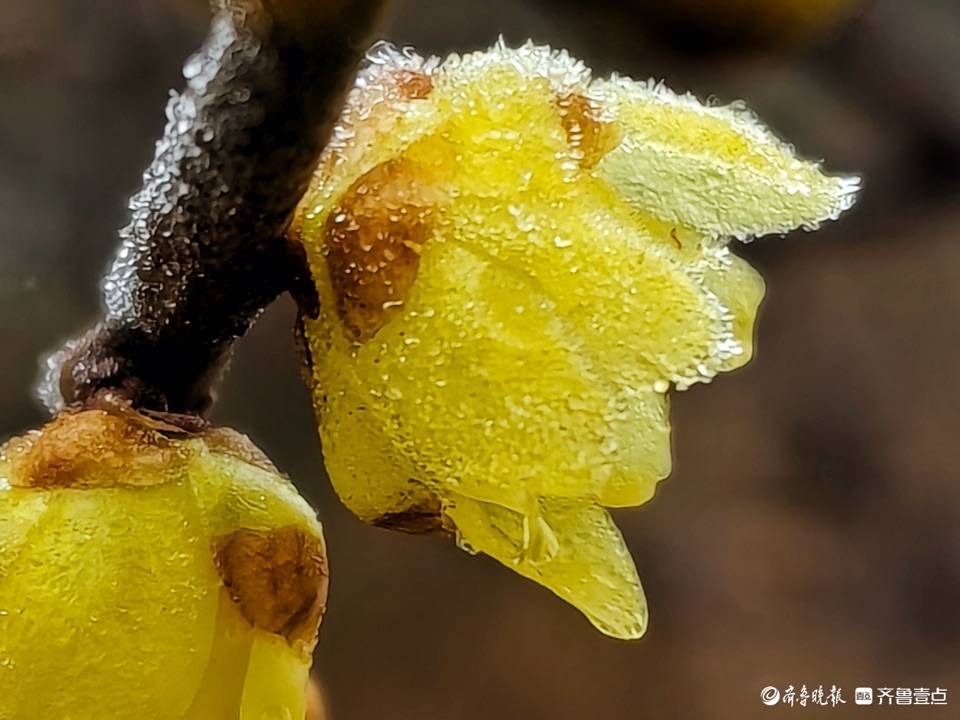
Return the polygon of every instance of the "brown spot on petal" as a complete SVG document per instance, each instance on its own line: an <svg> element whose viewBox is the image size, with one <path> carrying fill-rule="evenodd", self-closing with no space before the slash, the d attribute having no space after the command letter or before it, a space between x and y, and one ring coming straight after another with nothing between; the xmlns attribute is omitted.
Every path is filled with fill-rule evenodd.
<svg viewBox="0 0 960 720"><path fill-rule="evenodd" d="M409 70L401 70L394 74L398 89L403 97L410 100L423 99L427 97L433 89L433 83L432 79L429 75Z"/></svg>
<svg viewBox="0 0 960 720"><path fill-rule="evenodd" d="M561 121L571 147L580 154L579 162L583 168L592 168L621 141L621 133L613 123L605 122L600 119L600 111L597 105L584 96L577 94L570 94L557 99L556 104L560 114Z"/></svg>
<svg viewBox="0 0 960 720"><path fill-rule="evenodd" d="M216 564L225 587L245 618L256 628L285 637L291 645L309 653L315 643L320 622L326 605L328 578L325 549L321 540L291 526L267 531L240 529L216 542Z"/></svg>
<svg viewBox="0 0 960 720"><path fill-rule="evenodd" d="M376 527L413 534L429 534L449 531L442 510L440 501L432 498L398 511L385 513L369 522Z"/></svg>
<svg viewBox="0 0 960 720"><path fill-rule="evenodd" d="M677 250L682 250L683 246L681 241L677 233L677 228L671 228L670 233L670 237L673 243Z"/></svg>
<svg viewBox="0 0 960 720"><path fill-rule="evenodd" d="M432 204L425 201L430 189L418 181L414 164L402 157L377 165L353 183L330 213L325 224L325 253L332 286L336 297L336 310L350 339L360 343L369 340L396 315L401 312L418 272L420 253L430 234Z"/></svg>
<svg viewBox="0 0 960 720"><path fill-rule="evenodd" d="M14 486L28 488L147 486L159 484L172 479L182 470L188 455L177 448L174 441L168 438L154 426L154 421L144 418L133 411L117 413L100 410L86 410L78 412L63 412L41 429L10 440L2 449L2 456L8 462L9 483Z"/></svg>

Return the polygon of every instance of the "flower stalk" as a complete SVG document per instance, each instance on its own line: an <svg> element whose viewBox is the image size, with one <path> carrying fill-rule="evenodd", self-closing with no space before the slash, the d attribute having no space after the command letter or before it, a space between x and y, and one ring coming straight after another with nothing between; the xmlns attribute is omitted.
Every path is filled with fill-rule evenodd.
<svg viewBox="0 0 960 720"><path fill-rule="evenodd" d="M120 231L120 246L103 285L105 315L94 327L50 358L41 394L52 412L68 405L95 403L106 394L144 410L183 415L202 415L212 403L214 385L236 339L243 335L265 306L282 292L303 287L301 251L283 235L336 119L383 0L317 2L313 0L223 0L217 3L206 42L184 67L186 89L172 95L166 110L168 121L140 190L130 199L131 222ZM300 304L310 306L309 295L303 295Z"/></svg>

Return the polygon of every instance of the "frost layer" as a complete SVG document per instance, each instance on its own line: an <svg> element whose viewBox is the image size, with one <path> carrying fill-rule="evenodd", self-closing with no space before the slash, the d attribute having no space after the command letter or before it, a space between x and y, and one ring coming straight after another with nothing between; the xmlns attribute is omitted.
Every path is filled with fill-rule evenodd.
<svg viewBox="0 0 960 720"><path fill-rule="evenodd" d="M483 552L564 597L608 635L634 639L646 630L646 605L633 561L606 509L646 502L671 468L667 393L741 366L751 356L753 324L764 286L756 272L726 248L729 240L816 226L851 206L859 181L826 175L797 156L742 107L709 107L653 82L592 79L588 68L565 53L531 45L512 50L500 44L491 50L439 61L382 45L371 53L293 227L306 249L321 301L318 317L304 319L319 426L329 474L344 503L364 521L399 529L453 531L464 549Z"/></svg>
<svg viewBox="0 0 960 720"><path fill-rule="evenodd" d="M0 719L32 720L36 718L198 720L224 719L257 720L305 717L305 684L326 595L327 577L322 531L311 509L247 439L225 429L187 438L138 415L90 411L62 415L43 429L6 443L0 456Z"/></svg>

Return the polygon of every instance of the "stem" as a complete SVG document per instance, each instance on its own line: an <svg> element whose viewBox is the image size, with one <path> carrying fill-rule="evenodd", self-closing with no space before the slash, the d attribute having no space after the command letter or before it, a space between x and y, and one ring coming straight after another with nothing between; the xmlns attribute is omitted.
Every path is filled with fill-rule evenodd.
<svg viewBox="0 0 960 720"><path fill-rule="evenodd" d="M106 392L140 409L200 416L212 402L214 385L234 343L273 299L303 283L304 260L283 234L336 119L383 0L227 0L218 4L205 43L183 68L188 87L168 102L166 127L139 191L130 199L131 221L120 233L121 245L103 285L105 314L93 329L50 358L44 398L53 412L67 405L90 403Z"/></svg>

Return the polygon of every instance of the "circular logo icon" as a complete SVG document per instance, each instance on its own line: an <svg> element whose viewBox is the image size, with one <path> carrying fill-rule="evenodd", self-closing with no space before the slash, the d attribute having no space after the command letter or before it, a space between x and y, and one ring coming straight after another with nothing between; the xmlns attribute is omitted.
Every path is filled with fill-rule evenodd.
<svg viewBox="0 0 960 720"><path fill-rule="evenodd" d="M768 706L772 706L778 703L780 699L780 692L776 687L768 686L761 691L761 699L764 704Z"/></svg>

